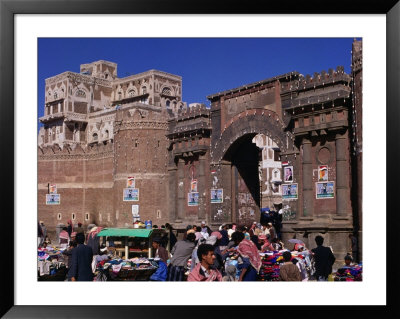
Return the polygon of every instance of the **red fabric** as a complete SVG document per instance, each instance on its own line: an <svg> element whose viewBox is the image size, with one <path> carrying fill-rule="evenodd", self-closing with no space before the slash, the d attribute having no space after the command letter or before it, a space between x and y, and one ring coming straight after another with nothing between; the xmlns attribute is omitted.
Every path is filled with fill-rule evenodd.
<svg viewBox="0 0 400 319"><path fill-rule="evenodd" d="M193 270L189 275L187 281L222 281L222 277L221 273L217 270L211 269L209 270L210 274L210 275L208 278L200 274L201 264L202 263L198 263Z"/></svg>
<svg viewBox="0 0 400 319"><path fill-rule="evenodd" d="M69 239L69 236L67 231L63 230L62 230L59 235L59 238L65 239Z"/></svg>
<svg viewBox="0 0 400 319"><path fill-rule="evenodd" d="M94 228L89 232L88 239L90 235L92 239L93 238L104 228L102 227L95 227L97 228Z"/></svg>
<svg viewBox="0 0 400 319"><path fill-rule="evenodd" d="M239 253L245 258L249 258L251 265L259 272L261 265L261 258L259 254L258 250L256 246L252 241L245 239L243 239L240 243L238 249Z"/></svg>

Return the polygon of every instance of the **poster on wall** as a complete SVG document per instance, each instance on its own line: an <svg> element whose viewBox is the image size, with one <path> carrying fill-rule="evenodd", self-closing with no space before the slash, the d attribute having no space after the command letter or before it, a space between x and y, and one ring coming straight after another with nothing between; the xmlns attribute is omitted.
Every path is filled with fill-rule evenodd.
<svg viewBox="0 0 400 319"><path fill-rule="evenodd" d="M319 182L323 182L328 181L328 166L326 165L322 165L318 167L318 180Z"/></svg>
<svg viewBox="0 0 400 319"><path fill-rule="evenodd" d="M60 203L60 194L46 194L46 205L59 205Z"/></svg>
<svg viewBox="0 0 400 319"><path fill-rule="evenodd" d="M283 168L284 172L284 182L289 182L289 183L293 182L293 166L286 166Z"/></svg>
<svg viewBox="0 0 400 319"><path fill-rule="evenodd" d="M139 189L137 188L125 188L123 191L123 201L139 201Z"/></svg>
<svg viewBox="0 0 400 319"><path fill-rule="evenodd" d="M199 202L199 193L197 192L189 192L188 195L188 206L198 206Z"/></svg>
<svg viewBox="0 0 400 319"><path fill-rule="evenodd" d="M190 192L197 192L197 180L195 179L191 181L191 187Z"/></svg>
<svg viewBox="0 0 400 319"><path fill-rule="evenodd" d="M57 185L55 184L49 184L49 194L57 194Z"/></svg>
<svg viewBox="0 0 400 319"><path fill-rule="evenodd" d="M298 184L294 183L295 184L282 184L282 198L285 199L298 199Z"/></svg>
<svg viewBox="0 0 400 319"><path fill-rule="evenodd" d="M223 189L211 189L211 203L222 203L223 201Z"/></svg>
<svg viewBox="0 0 400 319"><path fill-rule="evenodd" d="M140 220L139 209L139 205L132 205L132 212L133 222Z"/></svg>
<svg viewBox="0 0 400 319"><path fill-rule="evenodd" d="M334 182L317 182L316 185L316 197L317 199L328 198L334 198Z"/></svg>
<svg viewBox="0 0 400 319"><path fill-rule="evenodd" d="M127 180L127 188L135 188L135 178L133 177L128 177Z"/></svg>

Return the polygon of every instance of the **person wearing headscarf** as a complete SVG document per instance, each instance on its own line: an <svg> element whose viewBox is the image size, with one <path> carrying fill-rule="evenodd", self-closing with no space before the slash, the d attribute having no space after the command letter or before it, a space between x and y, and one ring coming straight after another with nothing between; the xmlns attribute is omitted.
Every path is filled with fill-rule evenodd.
<svg viewBox="0 0 400 319"><path fill-rule="evenodd" d="M273 251L274 249L274 248L268 240L266 235L263 234L258 237L261 244L261 249L259 249L263 252L269 251Z"/></svg>
<svg viewBox="0 0 400 319"><path fill-rule="evenodd" d="M67 231L67 227L63 227L63 228L59 235L59 242L61 249L66 249L68 245L70 237Z"/></svg>
<svg viewBox="0 0 400 319"><path fill-rule="evenodd" d="M214 251L214 247L209 244L201 244L198 248L197 253L199 262L190 273L188 277L188 281L195 281L199 282L204 281L222 281L222 275L218 270L214 268L214 262L216 258Z"/></svg>
<svg viewBox="0 0 400 319"><path fill-rule="evenodd" d="M237 250L239 254L238 263L238 267L240 271L239 281L257 281L257 275L261 267L261 260L258 249L255 244L251 241L244 238L244 234L241 232L236 232L232 234L232 238L235 243L238 246Z"/></svg>
<svg viewBox="0 0 400 319"><path fill-rule="evenodd" d="M97 236L97 235L103 228L104 227L100 227L94 226L90 231L87 236L87 246L91 247L93 252L93 255L97 255L99 254L100 244L100 237Z"/></svg>

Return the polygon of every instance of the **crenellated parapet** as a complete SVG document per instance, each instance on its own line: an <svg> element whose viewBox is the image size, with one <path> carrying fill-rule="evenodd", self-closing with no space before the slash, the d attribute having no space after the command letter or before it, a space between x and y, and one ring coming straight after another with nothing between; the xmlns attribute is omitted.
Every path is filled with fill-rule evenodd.
<svg viewBox="0 0 400 319"><path fill-rule="evenodd" d="M320 135L323 136L328 134L328 132L346 130L348 126L348 112L351 102L352 89L351 88L351 76L345 73L343 66L338 66L335 71L331 69L313 75L299 76L298 80L291 82L287 88L282 89L282 107L290 117L292 124L291 123L293 133L297 136L315 137Z"/></svg>
<svg viewBox="0 0 400 319"><path fill-rule="evenodd" d="M38 160L61 160L80 159L84 160L111 157L113 156L113 142L108 142L110 143L105 143L88 145L76 144L67 144L61 145L57 144L45 146L38 146L37 152L38 154Z"/></svg>
<svg viewBox="0 0 400 319"><path fill-rule="evenodd" d="M169 120L169 138L178 138L184 136L188 136L194 134L204 134L204 130L209 131L211 130L210 119L210 110L206 108L205 104L199 104L179 111L177 117Z"/></svg>
<svg viewBox="0 0 400 319"><path fill-rule="evenodd" d="M169 127L169 131L167 135L170 141L170 147L173 151L174 156L183 157L191 157L198 153L204 154L209 150L210 138L211 133L210 110L203 104L194 103L189 105L189 107L178 111L176 118L171 116L168 123Z"/></svg>
<svg viewBox="0 0 400 319"><path fill-rule="evenodd" d="M350 75L346 74L343 66L337 66L335 71L331 67L327 72L324 70L319 73L315 72L312 76L308 74L306 76L300 75L297 80L292 81L282 86L281 94L289 92L322 88L326 86L330 86L334 84L338 84L340 83L348 85L351 79Z"/></svg>

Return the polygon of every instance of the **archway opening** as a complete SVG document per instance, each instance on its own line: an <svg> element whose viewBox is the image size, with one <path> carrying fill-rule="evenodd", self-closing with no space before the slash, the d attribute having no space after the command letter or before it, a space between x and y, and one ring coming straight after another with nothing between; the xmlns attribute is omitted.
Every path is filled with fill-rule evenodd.
<svg viewBox="0 0 400 319"><path fill-rule="evenodd" d="M252 133L241 136L233 143L226 152L222 160L231 162L232 216L232 221L240 224L249 225L255 221L260 221L261 211L268 209L273 210L278 205L282 203L282 168L280 156L280 150L276 143L269 137L263 134Z"/></svg>

